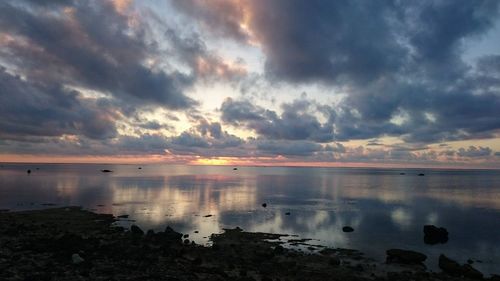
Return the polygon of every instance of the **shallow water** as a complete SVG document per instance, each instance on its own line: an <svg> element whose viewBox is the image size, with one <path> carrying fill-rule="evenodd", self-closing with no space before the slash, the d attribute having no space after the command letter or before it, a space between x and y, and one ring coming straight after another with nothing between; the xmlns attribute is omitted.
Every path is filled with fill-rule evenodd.
<svg viewBox="0 0 500 281"><path fill-rule="evenodd" d="M442 253L463 263L468 259L481 260L473 265L484 273L500 273L500 171L483 170L391 169L355 168L318 168L240 167L235 172L232 167L198 166L143 165L141 170L135 165L2 164L0 168L0 209L18 210L44 208L52 206L80 205L96 211L118 215L126 214L144 229L163 230L167 224L181 232L190 234L190 238L200 243L207 243L206 237L225 228L238 226L248 231L257 231L292 234L314 239L310 243L329 246L359 249L377 260L385 259L385 250L391 248L411 249L428 254L428 267L436 271L437 257ZM431 245L423 244L423 224L434 224L448 229L451 237L447 244ZM352 226L356 231L350 233L341 232L344 225ZM101 173L100 169L111 169L114 173ZM25 172L31 168L31 175ZM267 208L261 206L265 201Z"/></svg>

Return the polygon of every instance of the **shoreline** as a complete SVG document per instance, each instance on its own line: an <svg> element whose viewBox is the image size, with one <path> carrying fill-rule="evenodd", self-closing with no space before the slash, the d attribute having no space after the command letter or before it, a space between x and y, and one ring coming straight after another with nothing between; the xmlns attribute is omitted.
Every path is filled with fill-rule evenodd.
<svg viewBox="0 0 500 281"><path fill-rule="evenodd" d="M189 235L179 233L167 226L163 232L144 231L134 225L129 229L114 225L118 218L109 214L99 214L76 207L64 207L14 212L6 211L0 212L0 280L249 280L261 281L278 280L402 280L406 279L425 280L500 280L497 275L484 279L469 266L452 264L446 272L428 272L422 262L421 257L410 251L388 251L390 263L377 262L367 257L361 252L356 250L324 247L316 253L287 248L285 237L290 238L289 234L278 234L246 232L239 228L227 229L222 233L210 235L212 246L200 246L189 240ZM300 244L308 241L293 241Z"/></svg>

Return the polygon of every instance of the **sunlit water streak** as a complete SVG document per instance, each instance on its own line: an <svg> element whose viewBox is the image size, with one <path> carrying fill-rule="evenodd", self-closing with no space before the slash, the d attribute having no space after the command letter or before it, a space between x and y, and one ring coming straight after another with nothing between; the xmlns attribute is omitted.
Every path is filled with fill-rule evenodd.
<svg viewBox="0 0 500 281"><path fill-rule="evenodd" d="M142 228L161 230L170 225L199 243L207 243L206 237L227 227L241 226L244 230L294 234L304 238L316 239L311 243L329 246L360 249L371 257L383 260L387 248L402 248L420 251L429 256L428 267L435 269L438 255L443 253L463 263L470 258L483 261L473 265L485 273L500 273L500 175L499 171L471 170L444 170L398 169L240 167L235 171L231 167L146 165L140 169L135 165L3 164L0 168L0 209L16 210L46 208L48 203L59 206L80 205L96 211L118 215L127 214ZM433 224L447 228L450 233L450 242L433 246L424 244L422 228L424 224ZM354 226L354 233L341 232L344 225ZM100 169L111 169L114 173L101 173ZM27 168L33 170L29 176L26 172ZM426 176L416 176L423 171ZM267 208L261 206L265 201Z"/></svg>

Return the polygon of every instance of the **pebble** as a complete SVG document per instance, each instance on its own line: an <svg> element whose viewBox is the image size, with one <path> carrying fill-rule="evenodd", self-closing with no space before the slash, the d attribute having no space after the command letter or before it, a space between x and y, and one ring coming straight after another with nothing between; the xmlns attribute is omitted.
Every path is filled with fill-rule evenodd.
<svg viewBox="0 0 500 281"><path fill-rule="evenodd" d="M72 255L72 260L73 264L79 264L84 262L85 260L78 254L76 253Z"/></svg>

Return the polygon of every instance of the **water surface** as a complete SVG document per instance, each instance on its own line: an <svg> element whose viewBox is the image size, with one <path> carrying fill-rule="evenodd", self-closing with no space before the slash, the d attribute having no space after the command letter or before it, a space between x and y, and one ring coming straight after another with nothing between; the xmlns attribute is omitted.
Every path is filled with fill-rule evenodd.
<svg viewBox="0 0 500 281"><path fill-rule="evenodd" d="M232 167L198 166L145 165L140 169L135 165L2 164L0 168L0 209L18 210L44 208L53 204L57 206L79 205L102 213L128 214L141 228L163 230L169 224L199 243L207 243L207 235L219 232L224 228L238 226L248 231L257 231L292 234L314 239L311 243L335 247L355 248L378 260L385 259L385 249L398 248L417 250L429 256L428 267L436 270L437 258L441 252L463 263L468 259L481 260L473 265L484 273L500 273L500 172L488 170L377 169L369 168L319 168L241 167L234 171ZM450 239L446 244L424 245L422 228L426 223L448 228ZM356 230L352 233L342 233L342 227L348 225ZM100 169L111 169L114 173L101 173ZM261 203L267 203L267 208L262 208ZM26 169L31 169L32 173L28 175Z"/></svg>

